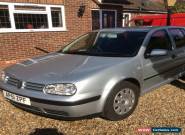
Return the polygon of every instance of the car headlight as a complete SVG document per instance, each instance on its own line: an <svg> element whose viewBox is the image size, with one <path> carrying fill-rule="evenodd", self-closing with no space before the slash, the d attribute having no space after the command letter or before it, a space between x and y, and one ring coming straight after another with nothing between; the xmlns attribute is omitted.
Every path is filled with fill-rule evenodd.
<svg viewBox="0 0 185 135"><path fill-rule="evenodd" d="M5 81L6 76L4 71L0 71L0 81Z"/></svg>
<svg viewBox="0 0 185 135"><path fill-rule="evenodd" d="M44 93L56 95L69 96L71 96L75 94L77 90L75 85L73 84L65 83L67 84L58 84L48 85L43 89Z"/></svg>

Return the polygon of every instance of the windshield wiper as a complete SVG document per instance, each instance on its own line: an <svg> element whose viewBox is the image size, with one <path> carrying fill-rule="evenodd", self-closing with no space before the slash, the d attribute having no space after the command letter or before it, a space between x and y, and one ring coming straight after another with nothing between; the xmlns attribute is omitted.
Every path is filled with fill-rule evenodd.
<svg viewBox="0 0 185 135"><path fill-rule="evenodd" d="M93 54L100 55L112 55L110 56L116 55L120 55L122 54L111 52L96 52Z"/></svg>
<svg viewBox="0 0 185 135"><path fill-rule="evenodd" d="M90 53L86 51L82 51L80 52L62 52L65 54L74 54L87 55Z"/></svg>
<svg viewBox="0 0 185 135"><path fill-rule="evenodd" d="M45 53L50 53L50 52L39 47L33 47L36 49Z"/></svg>
<svg viewBox="0 0 185 135"><path fill-rule="evenodd" d="M111 52L95 52L97 53L93 53L93 55L98 56L112 57L132 57L132 55L124 54Z"/></svg>
<svg viewBox="0 0 185 135"><path fill-rule="evenodd" d="M125 55L120 53L110 52L97 51L91 50L85 50L83 51L69 52L63 52L63 53L68 54L72 54L85 55L94 56L98 56L113 57L131 57L131 55Z"/></svg>

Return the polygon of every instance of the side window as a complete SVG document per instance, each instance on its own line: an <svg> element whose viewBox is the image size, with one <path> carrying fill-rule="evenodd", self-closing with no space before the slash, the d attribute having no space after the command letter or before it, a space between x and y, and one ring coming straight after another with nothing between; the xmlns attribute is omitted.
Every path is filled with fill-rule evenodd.
<svg viewBox="0 0 185 135"><path fill-rule="evenodd" d="M154 35L152 35L146 50L145 55L147 54L151 54L152 50L155 49L159 49L172 50L172 46L168 35L166 31L165 30L162 30L158 31L154 33L152 34Z"/></svg>
<svg viewBox="0 0 185 135"><path fill-rule="evenodd" d="M176 48L180 48L185 46L185 36L182 30L173 28L171 29L169 29L169 31L172 36L174 41L175 41L176 47Z"/></svg>

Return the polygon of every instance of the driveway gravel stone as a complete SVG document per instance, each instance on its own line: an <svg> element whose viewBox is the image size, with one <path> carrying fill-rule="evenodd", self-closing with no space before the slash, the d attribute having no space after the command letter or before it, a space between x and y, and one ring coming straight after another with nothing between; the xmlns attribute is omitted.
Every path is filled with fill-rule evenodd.
<svg viewBox="0 0 185 135"><path fill-rule="evenodd" d="M132 115L128 118L124 120L115 122L105 120L100 118L84 119L85 120L72 121L56 120L36 115L29 113L15 107L5 100L0 89L0 135L134 135L141 134L137 132L137 128L158 127L179 127L183 129L181 135L185 135L185 81L176 81L171 84L166 85L146 94L139 99L139 103L136 109ZM0 66L0 70L7 66Z"/></svg>
<svg viewBox="0 0 185 135"><path fill-rule="evenodd" d="M5 100L0 92L0 135L64 135L124 135L135 135L139 134L137 131L138 128L155 127L178 127L182 128L182 135L185 135L185 84L184 82L176 81L175 83L163 86L158 89L146 94L140 98L138 106L133 114L128 118L124 120L115 122L103 120L104 119L98 118L87 119L76 121L70 121L56 120L35 115L21 110L16 108Z"/></svg>

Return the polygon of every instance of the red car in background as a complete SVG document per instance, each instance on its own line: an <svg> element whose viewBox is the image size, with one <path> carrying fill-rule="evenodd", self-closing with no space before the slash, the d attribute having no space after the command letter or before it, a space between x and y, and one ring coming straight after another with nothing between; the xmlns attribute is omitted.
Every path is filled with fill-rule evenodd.
<svg viewBox="0 0 185 135"><path fill-rule="evenodd" d="M136 26L166 26L167 22L167 14L159 14L161 15L157 14L159 15L147 15L137 16L132 19L131 22L134 22ZM172 14L171 17L171 26L185 26L185 13L174 13L176 14Z"/></svg>

